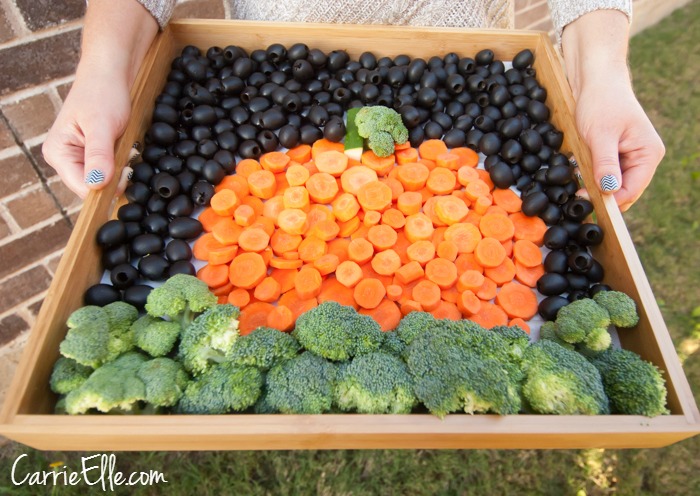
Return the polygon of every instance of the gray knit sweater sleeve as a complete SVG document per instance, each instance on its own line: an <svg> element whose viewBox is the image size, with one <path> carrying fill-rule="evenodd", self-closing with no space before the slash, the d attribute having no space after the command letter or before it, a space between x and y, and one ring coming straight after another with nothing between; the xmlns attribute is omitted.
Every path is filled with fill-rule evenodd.
<svg viewBox="0 0 700 496"><path fill-rule="evenodd" d="M564 27L585 14L593 11L607 9L618 10L624 13L630 22L632 17L632 0L580 0L576 1L562 0L548 0L557 41L561 44L561 37Z"/></svg>
<svg viewBox="0 0 700 496"><path fill-rule="evenodd" d="M177 0L136 0L148 10L158 23L161 29L166 26L172 15L176 1Z"/></svg>

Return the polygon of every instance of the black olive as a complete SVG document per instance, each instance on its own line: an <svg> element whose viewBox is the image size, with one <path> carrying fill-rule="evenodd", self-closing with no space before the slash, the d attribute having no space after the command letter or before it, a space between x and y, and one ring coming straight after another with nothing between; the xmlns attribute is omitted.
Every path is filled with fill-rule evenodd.
<svg viewBox="0 0 700 496"><path fill-rule="evenodd" d="M154 122L148 130L148 135L154 144L155 143L161 145L172 145L177 139L177 132L174 127L164 122Z"/></svg>
<svg viewBox="0 0 700 496"><path fill-rule="evenodd" d="M590 201L583 198L574 198L576 199L571 199L564 205L564 215L569 219L577 222L581 222L593 212L593 207Z"/></svg>
<svg viewBox="0 0 700 496"><path fill-rule="evenodd" d="M548 163L552 156L552 150L549 146L543 145L537 155L543 163Z"/></svg>
<svg viewBox="0 0 700 496"><path fill-rule="evenodd" d="M520 164L524 172L531 174L536 172L540 169L541 165L540 159L536 155L526 154L521 158Z"/></svg>
<svg viewBox="0 0 700 496"><path fill-rule="evenodd" d="M206 158L212 158L218 150L218 146L213 140L207 139L202 139L198 144L198 154Z"/></svg>
<svg viewBox="0 0 700 496"><path fill-rule="evenodd" d="M166 209L167 205L167 200L162 197L158 194L154 193L149 199L146 206L148 213L164 213Z"/></svg>
<svg viewBox="0 0 700 496"><path fill-rule="evenodd" d="M406 71L401 67L390 67L387 77L387 83L396 88L400 88L403 84L406 78Z"/></svg>
<svg viewBox="0 0 700 496"><path fill-rule="evenodd" d="M203 229L201 223L196 219L189 217L177 217L171 221L168 227L168 232L171 237L175 239L193 239L200 235Z"/></svg>
<svg viewBox="0 0 700 496"><path fill-rule="evenodd" d="M444 112L433 112L431 115L431 120L438 123L445 131L450 129L452 126L452 118Z"/></svg>
<svg viewBox="0 0 700 496"><path fill-rule="evenodd" d="M418 83L423 75L427 68L427 64L425 60L421 58L414 58L408 66L406 75L408 82L413 84Z"/></svg>
<svg viewBox="0 0 700 496"><path fill-rule="evenodd" d="M523 198L527 198L526 197L536 193L544 193L544 186L540 183L534 180L530 183L530 184L523 192Z"/></svg>
<svg viewBox="0 0 700 496"><path fill-rule="evenodd" d="M569 282L565 276L559 273L552 272L554 273L547 273L540 277L537 283L537 289L542 295L551 296L559 295L567 291L569 287Z"/></svg>
<svg viewBox="0 0 700 496"><path fill-rule="evenodd" d="M150 184L151 179L155 173L154 168L149 164L145 162L139 162L132 167L133 171L132 175L130 180L134 183L139 183Z"/></svg>
<svg viewBox="0 0 700 496"><path fill-rule="evenodd" d="M118 209L117 216L118 219L124 222L137 222L141 220L145 214L145 210L143 206L137 203L128 203L123 205Z"/></svg>
<svg viewBox="0 0 700 496"><path fill-rule="evenodd" d="M201 81L205 79L207 72L207 66L203 63L202 63L197 59L193 58L189 58L184 64L183 69L186 75L192 79L196 81Z"/></svg>
<svg viewBox="0 0 700 496"><path fill-rule="evenodd" d="M462 131L466 133L472 128L473 124L473 119L471 116L464 114L466 115L461 115L455 120L454 124L454 128Z"/></svg>
<svg viewBox="0 0 700 496"><path fill-rule="evenodd" d="M568 293L567 298L568 302L572 302L587 298L589 297L589 294L587 290L573 290Z"/></svg>
<svg viewBox="0 0 700 496"><path fill-rule="evenodd" d="M584 249L585 250L577 250L572 253L569 257L568 262L569 266L574 272L579 273L586 273L591 267L593 263L593 257L588 251Z"/></svg>
<svg viewBox="0 0 700 496"><path fill-rule="evenodd" d="M579 228L580 228L580 222L570 220L565 218L560 221L559 226L566 230L567 234L568 232L569 239L573 240L576 236Z"/></svg>
<svg viewBox="0 0 700 496"><path fill-rule="evenodd" d="M561 226L557 225L558 226L552 226L545 232L544 237L544 245L551 250L559 250L564 248L568 243L570 238L569 234L565 228Z"/></svg>
<svg viewBox="0 0 700 496"><path fill-rule="evenodd" d="M532 100L541 102L545 102L547 95L546 89L540 86L535 86L529 90L528 95Z"/></svg>
<svg viewBox="0 0 700 496"><path fill-rule="evenodd" d="M571 272L567 272L566 277L567 281L568 279L569 287L574 290L587 290L589 286L588 278L585 275Z"/></svg>
<svg viewBox="0 0 700 496"><path fill-rule="evenodd" d="M87 289L84 295L84 301L85 305L93 305L102 307L109 304L121 300L121 292L109 284L96 284Z"/></svg>
<svg viewBox="0 0 700 496"><path fill-rule="evenodd" d="M532 182L532 178L528 175L524 174L521 168L521 175L516 181L516 188L521 192L523 192Z"/></svg>
<svg viewBox="0 0 700 496"><path fill-rule="evenodd" d="M256 127L251 124L244 124L239 126L236 130L237 135L243 140L247 140L254 139L257 134L258 130Z"/></svg>
<svg viewBox="0 0 700 496"><path fill-rule="evenodd" d="M128 186L125 191L125 196L129 202L137 203L142 204L146 203L151 194L150 188L146 185L140 182L134 183Z"/></svg>
<svg viewBox="0 0 700 496"><path fill-rule="evenodd" d="M523 95L513 95L512 101L518 110L522 111L526 111L530 100L527 96ZM522 126L526 128L530 126Z"/></svg>
<svg viewBox="0 0 700 496"><path fill-rule="evenodd" d="M512 63L513 68L518 70L522 70L532 65L534 61L534 56L533 52L529 49L524 49L514 56Z"/></svg>
<svg viewBox="0 0 700 496"><path fill-rule="evenodd" d="M509 85L517 84L521 83L523 79L521 73L517 70L515 68L511 68L504 72L504 76L506 79Z"/></svg>
<svg viewBox="0 0 700 496"><path fill-rule="evenodd" d="M291 61L295 61L299 59L306 59L309 54L309 48L306 44L302 43L296 43L291 46L287 52L287 56Z"/></svg>
<svg viewBox="0 0 700 496"><path fill-rule="evenodd" d="M278 137L280 144L284 147L289 149L293 148L299 144L300 140L300 135L299 130L294 126L289 124L284 126L279 130Z"/></svg>
<svg viewBox="0 0 700 496"><path fill-rule="evenodd" d="M344 116L345 108L340 104L335 102L331 102L324 105L330 117L335 116L342 118Z"/></svg>
<svg viewBox="0 0 700 496"><path fill-rule="evenodd" d="M339 70L345 66L349 60L349 56L346 51L342 50L335 50L330 52L328 56L327 67L331 72L335 72Z"/></svg>
<svg viewBox="0 0 700 496"><path fill-rule="evenodd" d="M457 129L451 129L444 135L443 139L445 143L448 148L455 148L463 146L466 140L466 134L463 130Z"/></svg>
<svg viewBox="0 0 700 496"><path fill-rule="evenodd" d="M525 151L535 154L539 152L542 148L543 142L541 135L533 129L525 129L519 136L519 140Z"/></svg>
<svg viewBox="0 0 700 496"><path fill-rule="evenodd" d="M502 162L498 162L489 169L489 174L492 181L497 187L502 189L506 189L513 185L515 181L511 168L506 164Z"/></svg>
<svg viewBox="0 0 700 496"><path fill-rule="evenodd" d="M612 289L609 285L605 284L600 284L600 283L592 286L589 290L590 297L592 297L596 294L602 291L611 291Z"/></svg>
<svg viewBox="0 0 700 496"><path fill-rule="evenodd" d="M248 78L253 72L255 66L253 60L246 58L242 57L235 60L233 64L233 75L238 77L244 80Z"/></svg>
<svg viewBox="0 0 700 496"><path fill-rule="evenodd" d="M189 261L181 260L176 262L171 265L168 271L168 277L172 277L177 274L185 274L189 275L194 276L196 275L196 271L193 265Z"/></svg>
<svg viewBox="0 0 700 496"><path fill-rule="evenodd" d="M479 150L485 155L490 155L495 154L499 152L502 144L499 134L495 132L490 132L483 135L479 141Z"/></svg>
<svg viewBox="0 0 700 496"><path fill-rule="evenodd" d="M289 112L298 112L302 108L301 100L299 95L292 93L288 93L282 102L281 106Z"/></svg>
<svg viewBox="0 0 700 496"><path fill-rule="evenodd" d="M559 186L550 186L546 188L546 193L549 199L553 202L558 205L563 205L568 201L569 195L563 187Z"/></svg>
<svg viewBox="0 0 700 496"><path fill-rule="evenodd" d="M481 131L485 133L488 133L495 130L497 124L490 117L483 115L478 115L474 120L474 126Z"/></svg>
<svg viewBox="0 0 700 496"><path fill-rule="evenodd" d="M191 190L192 187L197 180L197 178L195 174L188 170L185 170L176 176L177 179L181 186L181 192L188 194Z"/></svg>
<svg viewBox="0 0 700 496"><path fill-rule="evenodd" d="M359 92L358 97L365 103L371 103L375 101L380 95L380 90L376 85L372 84L364 84L361 91Z"/></svg>
<svg viewBox="0 0 700 496"><path fill-rule="evenodd" d="M178 121L178 113L176 109L171 106L163 104L157 104L154 109L153 114L153 122L164 122L172 126L176 125Z"/></svg>
<svg viewBox="0 0 700 496"><path fill-rule="evenodd" d="M556 150L560 149L563 143L563 133L552 129L543 134L543 139L545 143L548 146Z"/></svg>
<svg viewBox="0 0 700 496"><path fill-rule="evenodd" d="M148 296L153 288L149 286L145 285L132 285L124 291L123 298L124 302L128 303L140 310L143 309L147 301Z"/></svg>
<svg viewBox="0 0 700 496"><path fill-rule="evenodd" d="M542 122L548 120L550 116L550 112L548 107L543 103L537 100L530 100L527 106L527 112L530 117L536 122Z"/></svg>
<svg viewBox="0 0 700 496"><path fill-rule="evenodd" d="M416 103L420 106L424 108L430 108L436 103L437 99L437 92L433 89L424 87L419 90L416 97Z"/></svg>
<svg viewBox="0 0 700 496"><path fill-rule="evenodd" d="M576 234L576 241L583 246L588 246L597 245L601 243L603 239L603 231L599 225L591 223L585 223L581 225Z"/></svg>
<svg viewBox="0 0 700 496"><path fill-rule="evenodd" d="M183 89L183 93L191 100L193 104L203 104L214 105L216 102L216 98L204 87L194 82L185 85Z"/></svg>
<svg viewBox="0 0 700 496"><path fill-rule="evenodd" d="M302 59L298 59L293 63L292 68L292 74L295 80L303 82L312 78L314 74L314 70L312 64L308 60Z"/></svg>
<svg viewBox="0 0 700 496"><path fill-rule="evenodd" d="M604 277L604 268L597 260L593 259L593 262L591 266L587 271L586 276L590 284L597 283L602 281Z"/></svg>
<svg viewBox="0 0 700 496"><path fill-rule="evenodd" d="M167 259L172 263L182 260L186 260L189 261L192 257L192 251L189 245L185 240L179 239L174 239L169 242L165 249L165 254Z"/></svg>
<svg viewBox="0 0 700 496"><path fill-rule="evenodd" d="M490 105L485 107L484 107L481 112L484 115L490 118L495 121L499 121L503 118L502 117L500 110L496 107Z"/></svg>
<svg viewBox="0 0 700 496"><path fill-rule="evenodd" d="M417 107L417 111L419 112L420 116L420 123L427 123L430 118L431 113L428 109L420 107Z"/></svg>
<svg viewBox="0 0 700 496"><path fill-rule="evenodd" d="M156 97L155 104L161 104L166 105L175 108L178 104L178 99L166 93L162 93Z"/></svg>
<svg viewBox="0 0 700 496"><path fill-rule="evenodd" d="M547 254L545 257L543 265L544 265L544 269L547 273L551 273L566 274L568 270L568 258L567 254L563 251L559 250L554 250Z"/></svg>
<svg viewBox="0 0 700 496"><path fill-rule="evenodd" d="M214 160L207 160L203 167L202 173L202 177L209 182L214 185L216 185L220 183L226 175L226 172L220 164ZM242 155L243 152L239 150ZM242 148L243 144L239 147Z"/></svg>
<svg viewBox="0 0 700 496"><path fill-rule="evenodd" d="M167 218L163 215L159 213L152 213L147 215L142 222L142 225L146 233L151 233L159 235L163 235L167 234L168 228L168 222Z"/></svg>
<svg viewBox="0 0 700 496"><path fill-rule="evenodd" d="M262 117L263 113L260 111L251 114L248 123L258 129L262 128Z"/></svg>
<svg viewBox="0 0 700 496"><path fill-rule="evenodd" d="M236 76L231 76L221 80L221 82L224 94L231 96L238 96L245 86L244 81L240 78Z"/></svg>
<svg viewBox="0 0 700 496"><path fill-rule="evenodd" d="M324 128L324 138L332 142L339 142L344 138L346 129L342 117L334 116L329 119Z"/></svg>
<svg viewBox="0 0 700 496"><path fill-rule="evenodd" d="M370 70L374 69L377 65L377 60L375 56L370 52L363 52L358 59L362 67L366 68L366 69Z"/></svg>
<svg viewBox="0 0 700 496"><path fill-rule="evenodd" d="M424 127L424 131L426 139L440 139L443 134L443 128L437 123L433 121L429 121Z"/></svg>
<svg viewBox="0 0 700 496"><path fill-rule="evenodd" d="M262 128L270 130L276 130L283 126L286 122L286 118L284 114L281 109L277 107L273 107L265 111L262 115Z"/></svg>
<svg viewBox="0 0 700 496"><path fill-rule="evenodd" d="M488 68L490 73L494 75L500 75L504 73L505 71L505 66L503 62L499 60L494 60L489 66Z"/></svg>
<svg viewBox="0 0 700 496"><path fill-rule="evenodd" d="M174 176L167 172L161 172L152 177L152 189L163 198L167 199L176 196L180 191L180 185L178 180Z"/></svg>
<svg viewBox="0 0 700 496"><path fill-rule="evenodd" d="M492 88L489 92L490 103L499 107L500 107L510 100L510 95L505 86L497 85Z"/></svg>
<svg viewBox="0 0 700 496"><path fill-rule="evenodd" d="M279 145L279 141L276 135L272 131L268 130L263 130L257 135L256 139L260 146L263 152L271 152L276 150Z"/></svg>
<svg viewBox="0 0 700 496"><path fill-rule="evenodd" d="M239 47L234 45L230 45L223 49L223 54L224 58L230 62L232 62L242 57L248 57L247 52L243 49Z"/></svg>
<svg viewBox="0 0 700 496"><path fill-rule="evenodd" d="M522 211L527 216L534 216L538 215L546 209L549 204L549 200L546 194L542 192L533 192L524 197L522 204Z"/></svg>
<svg viewBox="0 0 700 496"><path fill-rule="evenodd" d="M246 108L239 106L231 109L229 117L236 125L243 125L248 121L250 114Z"/></svg>
<svg viewBox="0 0 700 496"><path fill-rule="evenodd" d="M125 289L133 285L138 280L138 272L132 265L125 263L117 266L112 269L110 275L110 280L113 286L118 289L121 290Z"/></svg>
<svg viewBox="0 0 700 496"><path fill-rule="evenodd" d="M192 212L194 208L193 204L191 200L188 196L184 194L180 194L171 200L168 204L166 210L168 216L172 218L174 217L189 216Z"/></svg>
<svg viewBox="0 0 700 496"><path fill-rule="evenodd" d="M488 65L492 63L494 59L494 52L489 49L485 49L478 52L475 57L476 64L483 66Z"/></svg>
<svg viewBox="0 0 700 496"><path fill-rule="evenodd" d="M425 137L425 132L421 126L417 126L409 130L409 141L412 147L416 147L420 145L424 141Z"/></svg>
<svg viewBox="0 0 700 496"><path fill-rule="evenodd" d="M165 279L169 268L169 264L161 255L147 255L140 260L138 264L138 270L142 276L150 280L156 281Z"/></svg>
<svg viewBox="0 0 700 496"><path fill-rule="evenodd" d="M487 107L490 103L488 95L489 94L484 91L485 92L480 92L475 94L474 97L475 102L481 107Z"/></svg>
<svg viewBox="0 0 700 496"><path fill-rule="evenodd" d="M258 94L258 89L254 86L249 85L244 88L241 93L240 96L241 101L245 104L249 104ZM254 111L250 108L251 112Z"/></svg>
<svg viewBox="0 0 700 496"><path fill-rule="evenodd" d="M549 226L556 224L561 218L562 214L561 209L557 204L553 203L549 203L545 209L539 214L540 218Z"/></svg>
<svg viewBox="0 0 700 496"><path fill-rule="evenodd" d="M479 149L479 144L484 134L484 133L477 129L472 129L467 132L466 139L466 143L465 141L466 146L476 151Z"/></svg>
<svg viewBox="0 0 700 496"><path fill-rule="evenodd" d="M494 154L494 155L487 156L484 161L484 168L488 171L493 166L500 162L501 162L501 158L498 154Z"/></svg>
<svg viewBox="0 0 700 496"><path fill-rule="evenodd" d="M518 163L521 159L523 154L523 150L521 144L517 141L513 139L508 139L503 145L500 152L502 157L510 164L514 164Z"/></svg>
<svg viewBox="0 0 700 496"><path fill-rule="evenodd" d="M110 269L120 264L127 263L130 258L130 253L128 245L120 245L112 248L103 250L101 259L102 265L105 269Z"/></svg>
<svg viewBox="0 0 700 496"><path fill-rule="evenodd" d="M183 170L183 159L170 155L164 155L158 162L158 168L161 172L165 172L170 174L175 175L179 173Z"/></svg>
<svg viewBox="0 0 700 496"><path fill-rule="evenodd" d="M189 137L198 142L203 140L207 140L213 137L211 128L207 126L195 126L190 129L189 133ZM199 143L196 144L199 146ZM199 151L199 149L196 150Z"/></svg>
<svg viewBox="0 0 700 496"><path fill-rule="evenodd" d="M248 102L248 107L250 111L254 113L257 112L263 112L271 107L272 105L268 98L260 96L256 96Z"/></svg>
<svg viewBox="0 0 700 496"><path fill-rule="evenodd" d="M500 109L501 114L503 119L514 117L518 114L518 109L512 101L507 101Z"/></svg>
<svg viewBox="0 0 700 496"><path fill-rule="evenodd" d="M518 137L522 131L522 125L519 119L512 117L503 121L499 126L499 130L504 137L510 139Z"/></svg>
<svg viewBox="0 0 700 496"><path fill-rule="evenodd" d="M466 57L460 59L457 65L458 72L464 76L474 73L475 62L473 59Z"/></svg>
<svg viewBox="0 0 700 496"><path fill-rule="evenodd" d="M300 133L300 139L301 143L306 144L311 144L323 137L322 131L317 127L310 124L303 125L299 131Z"/></svg>
<svg viewBox="0 0 700 496"><path fill-rule="evenodd" d="M172 148L172 151L174 155L182 159L186 159L193 155L197 152L197 142L193 140L188 139L177 142ZM159 162L164 158L169 155L166 155L160 159L159 158Z"/></svg>
<svg viewBox="0 0 700 496"><path fill-rule="evenodd" d="M276 43L269 46L266 50L266 59L272 62L276 63L286 59L287 55L287 50L282 44Z"/></svg>
<svg viewBox="0 0 700 496"><path fill-rule="evenodd" d="M125 225L121 220L110 220L101 226L97 232L96 236L96 240L99 245L103 247L107 247L119 245L127 241L127 235Z"/></svg>
<svg viewBox="0 0 700 496"><path fill-rule="evenodd" d="M215 192L214 190L214 186L206 181L198 181L193 187L190 196L194 204L200 206L207 206Z"/></svg>
<svg viewBox="0 0 700 496"><path fill-rule="evenodd" d="M329 118L328 113L324 107L318 105L314 105L310 107L310 108L306 117L310 122L316 126L321 127L325 125Z"/></svg>
<svg viewBox="0 0 700 496"><path fill-rule="evenodd" d="M327 60L326 54L322 51L318 49L314 48L309 51L308 60L314 67L322 67L326 64Z"/></svg>
<svg viewBox="0 0 700 496"><path fill-rule="evenodd" d="M559 165L555 166L551 166L546 169L546 180L547 184L554 185L565 185L573 180L572 169L567 165Z"/></svg>

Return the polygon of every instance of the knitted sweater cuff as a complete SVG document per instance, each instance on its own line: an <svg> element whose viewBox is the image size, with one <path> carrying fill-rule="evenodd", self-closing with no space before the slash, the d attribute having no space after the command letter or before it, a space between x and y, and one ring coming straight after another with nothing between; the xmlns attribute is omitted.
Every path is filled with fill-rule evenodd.
<svg viewBox="0 0 700 496"><path fill-rule="evenodd" d="M557 42L561 47L561 38L564 28L569 24L585 14L598 10L618 10L625 14L630 22L632 18L632 0L582 0L574 2L559 0L548 0L550 7L552 21L554 25Z"/></svg>
<svg viewBox="0 0 700 496"><path fill-rule="evenodd" d="M172 15L176 0L137 0L157 21L161 29L162 29L166 26Z"/></svg>

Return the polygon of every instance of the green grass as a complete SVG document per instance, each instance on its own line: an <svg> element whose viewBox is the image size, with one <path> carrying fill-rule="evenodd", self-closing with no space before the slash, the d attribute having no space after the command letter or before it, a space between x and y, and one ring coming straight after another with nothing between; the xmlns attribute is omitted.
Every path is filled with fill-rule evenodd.
<svg viewBox="0 0 700 496"><path fill-rule="evenodd" d="M127 494L209 495L230 494L298 494L469 495L545 494L560 495L688 495L700 486L700 436L667 448L654 450L512 451L437 451L433 450L387 451L210 452L194 453L121 453L117 459L118 469L125 472L151 469L164 471L169 483L158 488L140 488ZM700 225L700 148L698 144L700 125L700 1L696 1L631 41L631 61L637 93L667 145L667 155L647 193L625 217L674 342L682 356L688 356L683 365L696 395L700 386L700 354L693 353L700 343L700 316L692 314L700 304ZM49 463L60 461L77 468L81 454L40 452L11 443L0 450L0 494L85 494L86 486L42 490L35 488L12 488L8 467L21 452L30 455L24 466L37 470L47 469ZM86 492L100 492L95 486Z"/></svg>

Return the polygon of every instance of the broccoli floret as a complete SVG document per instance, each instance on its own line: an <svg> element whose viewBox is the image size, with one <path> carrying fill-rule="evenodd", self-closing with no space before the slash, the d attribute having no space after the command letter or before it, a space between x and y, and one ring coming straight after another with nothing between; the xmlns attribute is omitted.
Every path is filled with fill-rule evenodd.
<svg viewBox="0 0 700 496"><path fill-rule="evenodd" d="M598 352L606 350L611 347L612 339L610 333L605 328L595 328L586 337L583 343L586 349L594 352Z"/></svg>
<svg viewBox="0 0 700 496"><path fill-rule="evenodd" d="M181 329L180 324L153 317L149 315L145 315L132 324L132 329L137 347L148 353L154 357L159 357L164 356L171 352L180 335Z"/></svg>
<svg viewBox="0 0 700 496"><path fill-rule="evenodd" d="M148 360L146 356L136 352L128 352L94 371L82 385L68 393L65 404L66 411L70 414L81 414L93 409L106 413L128 413L134 410L136 403L146 399L146 392L144 383L137 376L137 372L142 364Z"/></svg>
<svg viewBox="0 0 700 496"><path fill-rule="evenodd" d="M412 386L412 381L405 365L399 358L385 353L377 352L356 357L347 367L343 367L339 373L335 390L335 402L342 411L354 411L367 414L378 414L389 413L396 414L409 413L417 402Z"/></svg>
<svg viewBox="0 0 700 496"><path fill-rule="evenodd" d="M233 345L239 335L238 324L239 308L229 304L223 304L211 307L195 319L182 333L178 352L178 356L187 371L195 375L205 372L212 363L221 362L231 355Z"/></svg>
<svg viewBox="0 0 700 496"><path fill-rule="evenodd" d="M642 415L650 417L670 413L666 408L666 398L667 392L664 380L658 368L645 360L635 353L627 350L610 349L589 359L601 374L605 391L609 399L613 413L632 415Z"/></svg>
<svg viewBox="0 0 700 496"><path fill-rule="evenodd" d="M375 351L381 346L383 338L379 324L369 316L360 314L351 307L342 305L333 301L327 301L302 314L297 320L293 334L304 348L320 356L330 360L341 361L346 360L354 356Z"/></svg>
<svg viewBox="0 0 700 496"><path fill-rule="evenodd" d="M237 365L227 362L212 365L205 373L189 383L176 408L177 413L194 414L222 414L232 411L242 411L254 405L260 396L264 381L264 376L257 368Z"/></svg>
<svg viewBox="0 0 700 496"><path fill-rule="evenodd" d="M174 405L178 402L189 382L189 377L178 362L170 359L161 357L150 360L142 364L137 371L137 377L145 384L145 401L150 404L156 407L169 407Z"/></svg>
<svg viewBox="0 0 700 496"><path fill-rule="evenodd" d="M423 333L435 323L436 319L430 313L424 312L411 312L402 318L395 331L402 342L409 346L415 338Z"/></svg>
<svg viewBox="0 0 700 496"><path fill-rule="evenodd" d="M93 371L90 367L84 366L69 358L63 357L59 357L55 364L50 380L50 386L52 391L58 394L66 394L82 385L87 379Z"/></svg>
<svg viewBox="0 0 700 496"><path fill-rule="evenodd" d="M523 390L524 397L535 412L544 414L585 415L605 414L609 412L608 400L605 394L600 374L581 354L564 348L550 340L542 340L527 348L523 362L523 369L526 375Z"/></svg>
<svg viewBox="0 0 700 496"><path fill-rule="evenodd" d="M606 309L609 314L612 324L618 327L627 328L635 326L639 322L639 317L634 300L625 293L617 291L600 291L593 296L593 300L599 305Z"/></svg>
<svg viewBox="0 0 700 496"><path fill-rule="evenodd" d="M370 107L364 107L358 111L355 120L358 130L359 135L368 140L368 145L377 156L382 157L386 157L394 153L394 143L402 144L408 140L408 131L402 121L400 114L394 110L383 106L374 106Z"/></svg>
<svg viewBox="0 0 700 496"><path fill-rule="evenodd" d="M413 340L406 352L406 362L414 382L414 390L417 396L433 414L443 418L449 412L463 411L467 413L491 412L501 414L513 414L519 411L521 404L517 383L502 366L500 361L483 355L486 350L477 344L466 331L446 325L433 326ZM490 333L494 338L501 339L496 334Z"/></svg>
<svg viewBox="0 0 700 496"><path fill-rule="evenodd" d="M559 338L556 332L557 328L555 321L548 321L541 325L539 339L552 341L570 350L574 350L575 346Z"/></svg>
<svg viewBox="0 0 700 496"><path fill-rule="evenodd" d="M259 327L249 334L236 340L233 346L230 360L235 364L253 366L266 371L278 362L290 359L297 355L301 348L296 339L292 336L276 329L265 327Z"/></svg>
<svg viewBox="0 0 700 496"><path fill-rule="evenodd" d="M173 321L179 322L183 328L187 327L191 322L194 316L191 314L202 312L217 304L217 297L210 292L207 285L196 277L185 274L178 274L168 279L162 286L152 290L148 296L145 308L148 314L154 317L166 317Z"/></svg>
<svg viewBox="0 0 700 496"><path fill-rule="evenodd" d="M556 332L559 338L569 343L574 344L584 342L587 336L595 329L607 329L611 323L608 312L602 307L596 304L592 299L585 298L570 303L559 310L556 320L557 327Z"/></svg>
<svg viewBox="0 0 700 496"><path fill-rule="evenodd" d="M134 333L131 329L131 325L138 319L138 311L133 305L117 301L103 307L108 316L110 338L108 342L108 356L106 361L110 361L114 359L118 356L134 349L135 345Z"/></svg>
<svg viewBox="0 0 700 496"><path fill-rule="evenodd" d="M401 357L405 350L406 346L404 342L399 338L397 332L391 331L384 333L384 339L379 351L381 351L397 357Z"/></svg>
<svg viewBox="0 0 700 496"><path fill-rule="evenodd" d="M310 352L305 352L292 359L276 365L268 372L266 384L266 405L270 410L290 414L318 414L330 411L333 403L333 393L336 376L336 368L334 364Z"/></svg>
<svg viewBox="0 0 700 496"><path fill-rule="evenodd" d="M490 331L501 337L506 344L508 353L511 359L517 363L520 363L526 349L529 345L529 336L523 329L518 326L494 326Z"/></svg>

